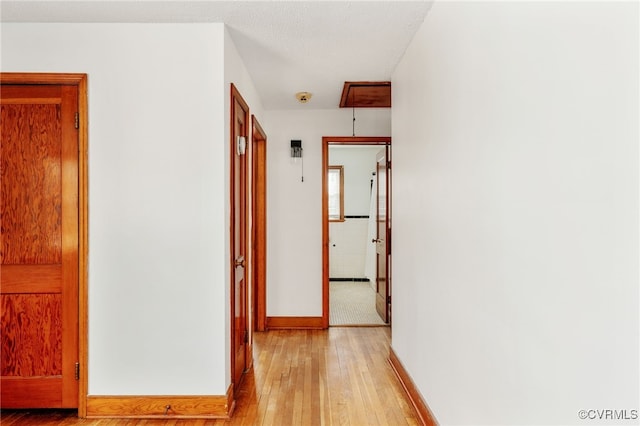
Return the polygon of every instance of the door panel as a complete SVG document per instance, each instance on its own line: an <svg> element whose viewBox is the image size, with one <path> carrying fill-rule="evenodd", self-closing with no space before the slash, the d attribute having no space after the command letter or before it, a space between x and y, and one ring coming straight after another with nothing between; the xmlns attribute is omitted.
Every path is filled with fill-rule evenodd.
<svg viewBox="0 0 640 426"><path fill-rule="evenodd" d="M78 133L75 127L75 115L78 110L78 90L76 86L56 85L2 85L1 90L1 115L2 131L0 157L2 195L0 205L2 221L1 248L1 268L2 286L0 298L2 336L1 340L2 354L0 358L2 408L76 408L78 401L78 384L75 378L75 365L78 360Z"/></svg>
<svg viewBox="0 0 640 426"><path fill-rule="evenodd" d="M232 265L232 314L233 322L232 339L233 343L232 364L232 379L236 390L239 386L248 364L247 345L248 341L246 260L247 256L247 157L246 152L240 152L238 148L238 136L249 140L249 108L232 84L231 89L232 98L231 103L232 108L231 113L232 126L231 137L231 171L232 239L231 243Z"/></svg>
<svg viewBox="0 0 640 426"><path fill-rule="evenodd" d="M389 240L388 223L388 174L387 147L378 153L376 170L377 176L377 207L376 220L377 224L376 247L376 262L377 266L376 283L376 310L384 322L389 322L389 289L388 272L389 264L388 260L389 248L388 244Z"/></svg>

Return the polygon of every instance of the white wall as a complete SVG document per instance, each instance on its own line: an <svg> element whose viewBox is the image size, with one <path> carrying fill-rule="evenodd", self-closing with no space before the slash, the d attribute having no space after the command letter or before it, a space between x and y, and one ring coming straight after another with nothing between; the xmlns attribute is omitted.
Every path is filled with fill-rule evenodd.
<svg viewBox="0 0 640 426"><path fill-rule="evenodd" d="M602 424L579 419L578 410L630 410L639 408L638 245L638 3L576 2L436 2L393 75L393 263L393 347L441 424Z"/></svg>
<svg viewBox="0 0 640 426"><path fill-rule="evenodd" d="M2 70L21 72L80 72L89 74L89 394L100 395L225 394L228 384L228 324L227 269L228 250L220 236L228 233L225 217L227 199L224 189L228 179L225 170L225 99L223 59L224 31L222 24L2 24Z"/></svg>
<svg viewBox="0 0 640 426"><path fill-rule="evenodd" d="M344 215L369 215L372 173L376 171L376 156L378 152L385 148L380 146L369 147L339 146L329 146L329 165L344 165Z"/></svg>
<svg viewBox="0 0 640 426"><path fill-rule="evenodd" d="M352 111L347 109L325 110L311 110L265 111L265 130L269 139L267 151L267 214L268 218L267 259L267 316L322 316L322 227L321 209L322 183L322 136L352 136ZM356 136L389 136L391 131L389 109L358 109L356 113ZM301 182L301 164L292 162L290 156L290 139L301 139L304 151L304 182Z"/></svg>
<svg viewBox="0 0 640 426"><path fill-rule="evenodd" d="M365 267L367 249L367 245L372 244L371 240L367 241L369 219L365 218L349 218L342 222L329 222L329 278L366 278Z"/></svg>

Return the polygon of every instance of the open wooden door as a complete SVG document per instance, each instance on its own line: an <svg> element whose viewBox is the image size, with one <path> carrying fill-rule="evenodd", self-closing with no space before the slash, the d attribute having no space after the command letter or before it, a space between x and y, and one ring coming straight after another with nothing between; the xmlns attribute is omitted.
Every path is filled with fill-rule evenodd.
<svg viewBox="0 0 640 426"><path fill-rule="evenodd" d="M0 87L1 109L1 145L0 149L1 191L0 211L2 223L1 242L1 402L2 408L78 408L79 318L79 143L78 121L79 89L77 85L32 85L4 84Z"/></svg>
<svg viewBox="0 0 640 426"><path fill-rule="evenodd" d="M389 203L389 181L390 177L388 155L388 147L385 148L379 152L376 159L377 163L376 171L377 175L377 211L376 216L377 230L375 242L376 244L376 262L377 266L376 281L376 310L385 323L388 323L390 319L390 306L391 300L389 292L389 258L390 252Z"/></svg>
<svg viewBox="0 0 640 426"><path fill-rule="evenodd" d="M231 180L230 185L231 203L231 310L232 328L231 332L232 348L231 360L232 372L232 380L236 391L239 387L244 373L250 363L249 357L252 355L247 353L249 335L247 317L247 276L246 272L247 258L247 152L249 137L249 108L233 84L231 86L231 171Z"/></svg>

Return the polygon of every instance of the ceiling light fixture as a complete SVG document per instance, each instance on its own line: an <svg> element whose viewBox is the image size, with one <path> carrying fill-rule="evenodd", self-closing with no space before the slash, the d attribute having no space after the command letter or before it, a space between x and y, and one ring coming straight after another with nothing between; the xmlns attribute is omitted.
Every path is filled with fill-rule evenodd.
<svg viewBox="0 0 640 426"><path fill-rule="evenodd" d="M312 93L308 92L299 92L295 94L295 96L301 104L308 103L312 96Z"/></svg>

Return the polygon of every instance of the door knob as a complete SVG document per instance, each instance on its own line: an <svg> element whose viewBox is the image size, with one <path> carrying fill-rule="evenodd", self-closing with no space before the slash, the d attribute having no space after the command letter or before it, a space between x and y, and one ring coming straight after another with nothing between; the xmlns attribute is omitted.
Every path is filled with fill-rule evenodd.
<svg viewBox="0 0 640 426"><path fill-rule="evenodd" d="M245 260L244 256L241 256L234 261L234 265L235 267L242 266L240 267L245 267Z"/></svg>
<svg viewBox="0 0 640 426"><path fill-rule="evenodd" d="M376 238L372 239L372 243L376 243L381 242L383 241L380 239L374 239Z"/></svg>

